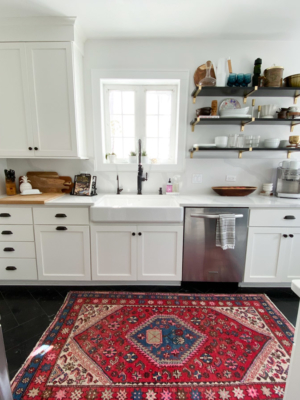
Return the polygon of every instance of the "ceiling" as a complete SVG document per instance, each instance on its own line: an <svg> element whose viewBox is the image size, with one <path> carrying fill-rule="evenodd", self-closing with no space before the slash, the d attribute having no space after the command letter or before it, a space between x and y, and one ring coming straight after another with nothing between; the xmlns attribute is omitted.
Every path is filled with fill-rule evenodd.
<svg viewBox="0 0 300 400"><path fill-rule="evenodd" d="M48 16L76 16L88 39L89 38L193 38L217 40L300 40L300 26L299 22L300 0L179 0L0 0L0 18L11 17Z"/></svg>

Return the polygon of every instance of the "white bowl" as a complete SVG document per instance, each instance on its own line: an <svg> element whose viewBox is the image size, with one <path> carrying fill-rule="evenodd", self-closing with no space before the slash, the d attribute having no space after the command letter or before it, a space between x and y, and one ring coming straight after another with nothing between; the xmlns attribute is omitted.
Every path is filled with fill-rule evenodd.
<svg viewBox="0 0 300 400"><path fill-rule="evenodd" d="M277 148L279 147L280 139L265 139L264 142L264 147L269 148Z"/></svg>
<svg viewBox="0 0 300 400"><path fill-rule="evenodd" d="M236 115L238 117L240 115L247 115L249 111L249 107L243 107L245 108L235 109L230 109L220 110L220 116L223 117L229 115Z"/></svg>
<svg viewBox="0 0 300 400"><path fill-rule="evenodd" d="M228 137L226 136L218 136L220 137L215 137L215 143L217 147L223 148L227 147L228 141Z"/></svg>
<svg viewBox="0 0 300 400"><path fill-rule="evenodd" d="M261 117L263 118L267 118L265 117L271 118L275 116L277 110L278 112L279 108L277 105L272 105L272 104L270 105L265 105L261 106Z"/></svg>

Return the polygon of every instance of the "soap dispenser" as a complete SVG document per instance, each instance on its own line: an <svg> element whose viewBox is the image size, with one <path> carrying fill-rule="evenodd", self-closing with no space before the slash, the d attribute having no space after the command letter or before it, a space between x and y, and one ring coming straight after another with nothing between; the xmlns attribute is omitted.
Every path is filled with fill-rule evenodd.
<svg viewBox="0 0 300 400"><path fill-rule="evenodd" d="M170 177L166 187L166 193L171 193L173 190L173 184L171 183L171 179Z"/></svg>

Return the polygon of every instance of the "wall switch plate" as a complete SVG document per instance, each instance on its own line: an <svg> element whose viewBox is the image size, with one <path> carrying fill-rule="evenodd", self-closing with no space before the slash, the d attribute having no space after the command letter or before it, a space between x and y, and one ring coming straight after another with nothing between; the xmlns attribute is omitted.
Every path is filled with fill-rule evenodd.
<svg viewBox="0 0 300 400"><path fill-rule="evenodd" d="M193 174L192 177L192 182L193 184L197 184L202 183L202 174Z"/></svg>
<svg viewBox="0 0 300 400"><path fill-rule="evenodd" d="M226 175L226 176L225 180L229 182L235 182L236 180L236 176L232 175Z"/></svg>

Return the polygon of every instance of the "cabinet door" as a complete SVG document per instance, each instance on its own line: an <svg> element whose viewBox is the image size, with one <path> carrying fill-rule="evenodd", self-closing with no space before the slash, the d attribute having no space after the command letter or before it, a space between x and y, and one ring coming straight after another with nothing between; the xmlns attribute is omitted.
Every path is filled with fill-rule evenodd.
<svg viewBox="0 0 300 400"><path fill-rule="evenodd" d="M285 233L283 228L261 228L252 227L254 228L249 228L246 260L246 264L244 282L282 282L281 273L281 266L284 262L288 243L288 239L283 236Z"/></svg>
<svg viewBox="0 0 300 400"><path fill-rule="evenodd" d="M149 281L155 281L159 280L170 281L181 281L182 277L182 259L183 237L183 226L138 226L138 280Z"/></svg>
<svg viewBox="0 0 300 400"><path fill-rule="evenodd" d="M299 259L300 239L300 228L295 228L293 229L287 228L284 233L288 235L288 238L286 238L287 246L287 250L285 256L283 260L283 264L281 270L282 282L290 282L294 279L300 279L300 263Z"/></svg>
<svg viewBox="0 0 300 400"><path fill-rule="evenodd" d="M137 241L136 226L91 226L92 270L92 279L95 280L109 281L113 280L120 281L135 281L137 277L136 267L137 263Z"/></svg>
<svg viewBox="0 0 300 400"><path fill-rule="evenodd" d="M64 230L57 230L57 226L51 225L35 225L35 232L36 248L38 271L38 276L39 280L66 280L71 281L80 280L90 280L90 255L89 230L89 226L74 226L66 225Z"/></svg>
<svg viewBox="0 0 300 400"><path fill-rule="evenodd" d="M30 43L26 44L31 109L33 118L32 122L33 126L34 144L36 149L35 156L55 157L64 156L77 156L74 96L72 48L71 43L66 42L46 43L41 42L39 43Z"/></svg>
<svg viewBox="0 0 300 400"><path fill-rule="evenodd" d="M25 44L19 43L0 43L0 156L15 157L19 156L24 157L29 157L34 155L34 151L28 149L33 147L33 141L29 100L28 102L29 94L26 66Z"/></svg>

